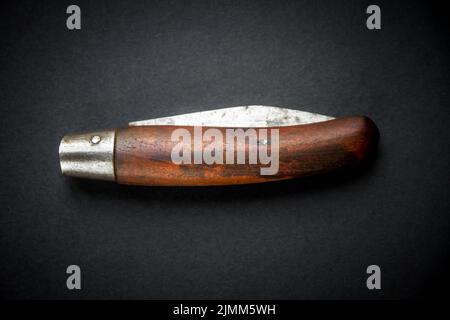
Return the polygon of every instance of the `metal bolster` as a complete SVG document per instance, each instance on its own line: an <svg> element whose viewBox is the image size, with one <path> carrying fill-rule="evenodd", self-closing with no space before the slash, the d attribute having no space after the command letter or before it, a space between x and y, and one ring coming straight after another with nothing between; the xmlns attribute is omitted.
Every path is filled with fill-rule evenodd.
<svg viewBox="0 0 450 320"><path fill-rule="evenodd" d="M64 175L77 177L111 181L115 181L114 158L115 130L103 131L67 135L62 138L59 148L59 153L61 170Z"/></svg>

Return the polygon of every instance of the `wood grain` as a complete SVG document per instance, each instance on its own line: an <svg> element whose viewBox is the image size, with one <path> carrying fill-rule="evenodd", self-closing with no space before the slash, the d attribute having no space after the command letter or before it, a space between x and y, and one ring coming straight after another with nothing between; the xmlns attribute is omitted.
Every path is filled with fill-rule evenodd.
<svg viewBox="0 0 450 320"><path fill-rule="evenodd" d="M377 127L369 118L357 116L344 118L313 124L285 127L279 127L279 169L276 175L260 175L261 164L173 164L171 157L172 148L178 143L171 141L171 133L178 128L184 128L193 134L194 127L156 126L145 126L129 127L117 130L115 154L115 170L117 182L123 184L157 186L200 186L257 183L315 175L354 165L366 158L377 145L379 133ZM221 132L225 134L225 128L218 128ZM268 145L269 151L271 146L269 141Z"/></svg>

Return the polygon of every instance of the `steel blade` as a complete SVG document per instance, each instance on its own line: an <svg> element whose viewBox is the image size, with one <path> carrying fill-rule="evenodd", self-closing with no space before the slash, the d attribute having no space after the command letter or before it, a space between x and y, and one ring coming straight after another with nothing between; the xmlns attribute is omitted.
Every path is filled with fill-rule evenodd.
<svg viewBox="0 0 450 320"><path fill-rule="evenodd" d="M250 106L242 106L190 113L181 115L131 122L128 125L133 126L166 125L189 126L229 127L271 127L288 126L315 123L334 119L335 118L319 114L296 110L271 106L264 106L252 105Z"/></svg>

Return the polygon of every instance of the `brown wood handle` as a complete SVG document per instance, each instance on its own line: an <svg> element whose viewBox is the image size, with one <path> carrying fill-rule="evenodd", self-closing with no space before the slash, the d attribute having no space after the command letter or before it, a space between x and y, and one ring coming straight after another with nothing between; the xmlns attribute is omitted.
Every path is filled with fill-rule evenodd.
<svg viewBox="0 0 450 320"><path fill-rule="evenodd" d="M261 175L261 167L268 167L259 162L255 164L249 164L247 153L246 164L176 164L172 161L171 154L173 149L179 142L170 140L175 129L184 128L194 137L194 127L158 126L140 126L118 129L116 133L115 162L116 179L118 183L136 185L163 186L195 186L241 184L265 182L307 176L322 173L356 164L365 158L376 146L379 136L377 127L369 118L359 117L349 117L313 124L274 128L266 128L270 138L272 129L279 129L279 163L278 172L273 175ZM257 141L272 151L272 139L267 141ZM202 152L192 142L193 152ZM218 128L225 137L226 133L226 128ZM207 141L202 144L203 149L212 143ZM248 152L249 145L248 141L244 146ZM226 153L226 143L224 143L224 158ZM236 160L238 150L234 150ZM204 127L203 132L208 129Z"/></svg>

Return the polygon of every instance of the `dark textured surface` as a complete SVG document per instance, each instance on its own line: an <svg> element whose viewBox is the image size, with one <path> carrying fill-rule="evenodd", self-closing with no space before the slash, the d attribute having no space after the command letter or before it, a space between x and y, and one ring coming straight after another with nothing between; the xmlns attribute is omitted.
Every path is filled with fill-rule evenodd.
<svg viewBox="0 0 450 320"><path fill-rule="evenodd" d="M449 36L446 12L439 6L408 1L377 2L382 8L382 30L374 32L365 28L367 1L226 1L202 2L169 1L77 2L82 11L82 31L68 31L65 25L67 1L10 4L2 6L1 31L1 133L0 293L3 298L265 298L277 299L330 298L411 298L437 296L448 283L449 201ZM245 104L297 106L304 110L336 116L359 114L370 116L379 126L381 137L377 158L366 168L358 172L264 185L188 189L131 187L62 177L58 161L58 143L64 133L121 126L129 121ZM365 289L366 266L377 263L382 269L382 291L375 292ZM79 264L82 270L82 291L67 291L65 268L70 264Z"/></svg>

